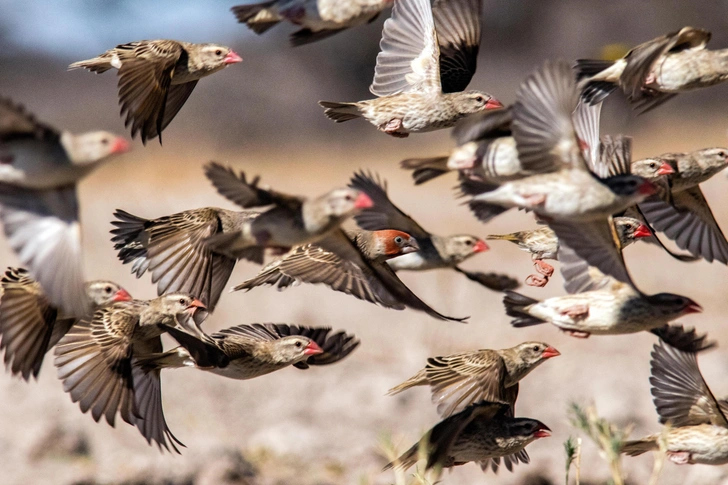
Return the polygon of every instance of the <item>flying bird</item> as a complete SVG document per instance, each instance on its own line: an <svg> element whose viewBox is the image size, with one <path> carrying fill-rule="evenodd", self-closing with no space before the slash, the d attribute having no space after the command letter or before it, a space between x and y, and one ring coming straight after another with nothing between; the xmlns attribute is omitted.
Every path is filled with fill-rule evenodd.
<svg viewBox="0 0 728 485"><path fill-rule="evenodd" d="M551 436L551 430L544 424L534 419L513 417L507 404L487 402L483 402L469 406L461 412L446 418L435 426L407 451L395 461L385 466L385 470L393 467L406 469L416 464L419 458L420 446L425 448L427 456L426 469L437 468L450 468L474 461L486 472L490 467L495 473L499 470L501 457L509 472L518 462L529 463L529 457L523 453L527 445L538 439Z"/></svg>
<svg viewBox="0 0 728 485"><path fill-rule="evenodd" d="M7 99L0 98L0 220L10 245L18 256L20 262L40 285L52 305L70 315L84 315L89 309L83 272L79 211L75 185L110 156L127 152L130 145L122 138L107 132L99 131L75 135L66 131L60 132L38 121L22 107Z"/></svg>
<svg viewBox="0 0 728 485"><path fill-rule="evenodd" d="M201 78L208 76L232 64L241 62L242 58L228 47L210 43L198 44L165 39L155 40L145 40L119 45L94 58L69 64L68 70L83 68L100 75L112 68L118 69L119 102L122 116L126 115L125 126L131 125L131 138L139 134L144 145L148 139L158 137L161 145L161 134L180 110Z"/></svg>
<svg viewBox="0 0 728 485"><path fill-rule="evenodd" d="M412 133L426 132L450 127L463 117L485 110L499 108L504 106L489 94L481 91L464 91L475 73L480 40L482 0L435 0L433 4L428 0L395 0L391 18L385 22L373 82L369 90L378 98L354 103L319 101L327 117L338 123L362 117L388 135L403 138Z"/></svg>
<svg viewBox="0 0 728 485"><path fill-rule="evenodd" d="M146 369L176 368L190 366L232 379L252 379L291 366L304 370L312 366L332 364L343 359L358 347L360 340L342 331L331 334L331 327L304 327L282 324L253 324L237 326L200 338L175 328L166 329L182 346L160 354L149 355L137 363Z"/></svg>
<svg viewBox="0 0 728 485"><path fill-rule="evenodd" d="M705 49L711 37L710 31L689 27L684 27L678 31L670 33L634 47L623 58L616 61L607 61L587 59L577 60L575 67L582 91L582 99L592 104L602 101L617 88L621 88L632 104L643 113L656 107L680 93L690 90L715 85L728 79L728 48L715 51Z"/></svg>
<svg viewBox="0 0 728 485"><path fill-rule="evenodd" d="M282 21L287 21L302 28L290 35L290 41L293 46L300 46L321 40L355 26L373 22L385 8L392 4L393 0L270 0L262 2L235 6L231 9L239 22L244 23L257 34L262 34Z"/></svg>
<svg viewBox="0 0 728 485"><path fill-rule="evenodd" d="M647 451L660 449L658 441L663 440L666 450L667 458L675 464L695 464L722 465L728 463L728 401L716 399L707 385L699 369L695 353L682 351L661 342L653 347L651 363L651 378L653 400L662 424L670 424L669 428L660 433L648 436L639 440L625 442L621 451L631 456L637 456Z"/></svg>
<svg viewBox="0 0 728 485"><path fill-rule="evenodd" d="M27 382L31 376L37 378L47 351L54 347L80 317L68 315L51 305L38 282L33 279L24 268L7 268L0 281L0 350L4 349L4 360L6 368L14 375L20 375ZM116 283L103 280L97 280L86 283L86 295L90 302L89 307L94 311L108 304L132 299L128 292Z"/></svg>

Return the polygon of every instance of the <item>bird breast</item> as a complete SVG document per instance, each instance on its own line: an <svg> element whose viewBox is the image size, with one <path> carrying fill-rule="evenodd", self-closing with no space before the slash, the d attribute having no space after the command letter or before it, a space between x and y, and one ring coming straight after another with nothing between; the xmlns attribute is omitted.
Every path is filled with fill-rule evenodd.
<svg viewBox="0 0 728 485"><path fill-rule="evenodd" d="M668 451L675 452L686 451L691 453L691 462L700 464L717 465L722 465L728 463L728 429L723 427L706 424L695 426L690 426L679 428L674 428L668 431L667 436L667 447Z"/></svg>
<svg viewBox="0 0 728 485"><path fill-rule="evenodd" d="M656 84L649 87L655 87L663 92L677 92L714 85L728 79L728 48L717 51L703 50L692 50L688 49L665 57L654 67L653 72L656 76Z"/></svg>

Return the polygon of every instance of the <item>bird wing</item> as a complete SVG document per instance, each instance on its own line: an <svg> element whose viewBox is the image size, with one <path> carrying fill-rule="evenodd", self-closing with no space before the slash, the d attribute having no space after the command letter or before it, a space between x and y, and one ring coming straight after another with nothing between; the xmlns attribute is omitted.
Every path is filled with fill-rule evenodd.
<svg viewBox="0 0 728 485"><path fill-rule="evenodd" d="M614 222L610 218L606 220L598 220L586 222L573 223L559 220L549 221L548 225L555 233L559 240L559 254L564 246L571 248L577 255L585 260L588 265L593 266L606 275L614 278L618 281L635 287L626 268L621 249L619 238L614 227Z"/></svg>
<svg viewBox="0 0 728 485"><path fill-rule="evenodd" d="M69 315L85 315L90 309L85 289L85 280L83 276L80 226L78 216L78 205L75 186L71 185L55 189L37 190L20 188L0 183L0 218L10 245L16 253L21 263L39 283L53 306L62 309Z"/></svg>
<svg viewBox="0 0 728 485"><path fill-rule="evenodd" d="M616 281L612 278L605 275L595 267L591 266L571 248L565 244L560 244L558 255L558 259L565 289L569 294L573 294L598 290Z"/></svg>
<svg viewBox="0 0 728 485"><path fill-rule="evenodd" d="M45 354L48 350L58 311L52 307L43 293L39 284L29 276L27 270L20 268L8 268L0 281L1 292L0 301L0 350L4 349L4 362L13 375L20 374L27 382L32 374L37 379Z"/></svg>
<svg viewBox="0 0 728 485"><path fill-rule="evenodd" d="M673 194L672 206L657 197L650 197L638 206L652 227L659 231L664 232L681 249L685 249L694 255L699 256L710 262L714 259L728 265L728 243L715 218L699 186L694 187Z"/></svg>
<svg viewBox="0 0 728 485"><path fill-rule="evenodd" d="M18 138L31 138L57 143L59 142L60 134L53 128L38 121L32 114L28 113L22 105L13 103L9 98L0 97L0 141L7 141Z"/></svg>
<svg viewBox="0 0 728 485"><path fill-rule="evenodd" d="M452 131L452 135L458 145L463 145L472 141L479 141L508 136L512 136L511 125L513 118L513 110L512 105L502 109L482 111L466 117L459 122Z"/></svg>
<svg viewBox="0 0 728 485"><path fill-rule="evenodd" d="M660 418L660 423L669 423L673 426L679 427L706 424L728 427L728 421L719 404L705 382L700 372L695 353L684 352L661 342L654 346L652 353L650 382L652 387L653 400Z"/></svg>
<svg viewBox="0 0 728 485"><path fill-rule="evenodd" d="M143 143L148 139L160 134L163 128L165 108L175 67L184 53L184 49L178 42L169 40L158 40L160 41L141 42L118 46L115 51L122 63L118 73L119 79L119 97L122 116L126 113L125 126L131 125L132 138L139 132Z"/></svg>
<svg viewBox="0 0 728 485"><path fill-rule="evenodd" d="M598 161L594 166L590 167L595 174L602 179L613 176L620 175L627 175L631 174L631 169L632 137L622 135L612 136L607 135L601 138Z"/></svg>
<svg viewBox="0 0 728 485"><path fill-rule="evenodd" d="M440 54L430 0L396 0L393 6L391 17L385 21L380 46L380 52L377 57L374 79L369 91L378 96L386 96L411 91L439 93L441 89L439 60Z"/></svg>
<svg viewBox="0 0 728 485"><path fill-rule="evenodd" d="M463 92L470 82L476 70L481 34L481 22L482 0L434 0L432 7L432 14L437 35L440 53L439 59L440 79L443 93Z"/></svg>
<svg viewBox="0 0 728 485"><path fill-rule="evenodd" d="M147 137L151 139L161 134L161 131L164 130L176 115L187 100L198 83L198 79L181 84L170 85L168 91L161 123L158 130L157 124L151 125Z"/></svg>
<svg viewBox="0 0 728 485"><path fill-rule="evenodd" d="M141 417L135 403L132 369L133 334L139 320L139 313L142 303L133 301L126 303L118 303L96 311L91 320L83 319L76 323L59 342L55 351L55 365L58 369L58 377L63 381L64 391L69 392L73 401L79 403L81 409L85 414L90 408L93 419L98 422L103 415L110 425L114 426L117 410L124 421L133 424L135 416Z"/></svg>
<svg viewBox="0 0 728 485"><path fill-rule="evenodd" d="M418 242L426 238L430 239L431 235L409 216L403 212L388 199L386 182L378 176L361 171L354 174L348 186L368 194L373 202L373 206L363 210L355 216L355 220L360 227L366 230L373 231L391 229L402 231L414 236Z"/></svg>
<svg viewBox="0 0 728 485"><path fill-rule="evenodd" d="M438 413L444 418L464 410L469 405L484 401L504 402L508 404L514 404L506 401L504 382L507 374L506 368L502 358L492 351L477 351L454 354L447 356L429 358L425 371L432 390L432 400L437 406Z"/></svg>
<svg viewBox="0 0 728 485"><path fill-rule="evenodd" d="M255 177L248 183L245 173L241 171L237 175L233 169L211 161L204 168L206 176L217 190L219 194L243 208L248 208L272 205L301 204L303 199L280 193L272 190L258 187L259 177Z"/></svg>
<svg viewBox="0 0 728 485"><path fill-rule="evenodd" d="M562 61L552 62L548 61L522 83L517 92L517 100L513 108L514 114L512 129L523 170L535 173L555 171L565 167L587 169L582 154L580 144L575 132L572 120L572 114L577 105L578 95L573 75L568 64Z"/></svg>
<svg viewBox="0 0 728 485"><path fill-rule="evenodd" d="M583 156L590 170L597 175L601 177L600 172L602 172L600 165L600 148L602 145L600 141L600 118L602 103L589 104L580 100L573 113L572 118L575 132L578 138L583 142L581 147Z"/></svg>

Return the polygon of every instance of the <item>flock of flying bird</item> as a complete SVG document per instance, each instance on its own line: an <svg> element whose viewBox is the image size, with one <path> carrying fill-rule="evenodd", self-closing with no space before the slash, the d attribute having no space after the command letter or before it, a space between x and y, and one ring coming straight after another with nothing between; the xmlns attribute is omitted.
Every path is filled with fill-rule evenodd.
<svg viewBox="0 0 728 485"><path fill-rule="evenodd" d="M392 16L385 22L371 90L377 98L353 103L320 102L328 118L340 123L360 116L395 138L454 126L455 147L449 155L401 162L419 184L452 171L458 173L460 191L474 215L484 223L514 207L532 212L541 228L487 238L512 242L532 256L536 273L525 279L530 286L546 286L555 268L544 260L558 260L568 295L539 301L515 292L517 281L502 275L467 272L457 265L489 247L472 235L440 236L427 231L390 201L384 180L364 171L354 174L348 185L310 199L263 188L258 178L211 161L203 170L214 187L241 210L204 207L148 220L117 209L112 238L120 260L139 278L149 271L160 296L150 301L136 300L113 281L84 282L76 184L100 163L130 148L124 139L103 131L76 135L44 125L12 100L0 100L0 215L6 236L24 268L8 268L0 283L0 343L8 371L27 380L38 376L45 354L53 348L59 379L83 412L114 425L117 414L161 448L177 450L180 443L169 430L161 408L160 370L188 366L235 379L251 379L291 365L300 369L339 362L361 343L346 331L281 324L240 325L208 335L199 326L215 307L239 258L262 264L267 253L277 256L254 277L235 286L234 291L268 285L283 289L300 282L318 284L388 308L420 310L439 320L465 320L441 314L415 295L397 276L396 271L450 268L489 288L505 292L504 304L515 328L549 322L574 338L648 331L661 337L652 354L652 392L661 422L670 425L664 432L624 444L623 452L634 455L658 448L660 440L674 463L728 464L728 401L716 401L700 374L695 354L713 345L702 335L670 322L702 308L688 297L664 293L645 295L631 281L621 251L639 238L658 245L678 259L728 262L728 244L699 186L728 165L728 148L711 148L632 161L629 136L599 136L601 102L618 87L639 110L651 109L681 92L715 84L728 78L728 50L708 51L709 32L688 27L637 46L619 61L578 60L574 69L563 61L546 61L518 87L515 104L505 107L487 92L465 90L475 72L480 38L482 0L272 0L231 10L257 34L284 20L302 27L290 37L293 46L313 42L372 19L391 5ZM486 470L530 461L525 446L551 434L548 426L534 419L514 417L519 381L547 359L560 355L552 345L528 341L509 349L472 351L430 358L418 373L389 392L395 394L415 386L429 386L443 420L389 467L412 467L424 448L428 468L457 466L472 461ZM98 73L117 68L120 111L134 138L158 139L202 78L243 60L227 46L154 39L120 45L94 58L69 65ZM675 254L664 247L655 232L661 232L687 253ZM180 344L165 352L159 335L166 332ZM359 227L351 232L340 226L352 217Z"/></svg>

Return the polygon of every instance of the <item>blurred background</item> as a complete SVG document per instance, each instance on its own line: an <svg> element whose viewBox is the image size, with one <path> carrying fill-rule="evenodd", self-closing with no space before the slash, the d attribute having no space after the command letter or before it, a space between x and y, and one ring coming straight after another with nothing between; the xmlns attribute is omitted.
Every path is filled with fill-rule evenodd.
<svg viewBox="0 0 728 485"><path fill-rule="evenodd" d="M551 484L563 482L563 440L580 434L566 420L569 402L594 403L600 414L620 425L634 424L633 437L660 430L649 390L649 354L655 339L650 333L576 340L547 325L523 329L510 327L499 296L450 271L401 274L402 279L436 310L455 316L471 315L468 325L439 322L419 312L386 310L319 286L300 286L280 293L268 288L226 295L204 326L209 332L244 323L275 322L329 326L355 333L363 341L359 349L338 365L301 371L291 368L251 381L234 381L186 368L162 374L165 415L174 434L188 446L179 457L148 447L137 430L121 422L115 430L80 413L56 378L50 355L37 382L29 383L0 374L0 482L11 484L393 484L392 472L379 472L385 463L379 444L391 440L403 451L439 420L425 388L386 398L385 391L422 368L427 357L477 348L505 348L527 340L545 340L563 353L533 372L522 384L516 414L540 419L554 430L554 436L528 446L532 463L486 476L473 463L443 474L443 483ZM263 178L263 182L285 192L314 195L345 184L355 169L370 168L388 179L391 199L431 232L488 235L536 227L531 219L513 210L484 227L453 196L451 175L417 188L397 165L402 158L441 155L453 146L446 131L393 140L360 119L338 126L325 118L317 100L350 101L368 98L383 19L305 47L290 49L286 38L295 28L283 24L258 37L230 14L231 1L74 0L45 2L0 0L0 94L22 103L42 121L75 132L99 129L125 133L117 102L116 75L65 70L70 62L90 58L122 42L160 38L229 44L245 61L202 81L164 135L164 147L152 139L146 147L134 140L132 151L108 164L80 183L86 276L115 280L140 299L157 294L147 275L137 281L115 256L109 234L112 211L119 207L148 219L208 205L232 208L203 177L201 165L215 159ZM728 48L728 0L695 0L688 2L614 0L485 0L479 70L470 86L490 93L506 104L513 102L518 83L546 58L598 57L612 44L629 47L689 24L713 31L713 48ZM603 132L633 135L636 157L728 145L728 83L680 96L649 114L637 118L618 93L605 104ZM705 311L680 322L711 334L721 346L699 357L703 373L716 396L728 395L728 333L726 329L728 269L719 264L677 262L653 247L639 244L627 249L628 265L637 284L647 293L666 291L690 296L704 306ZM509 243L492 242L491 250L464 263L467 269L504 272L523 280L532 270L530 257ZM728 483L728 468L668 465L659 483ZM723 229L728 228L728 181L722 173L702 187ZM592 444L585 440L582 462L582 483L605 483L609 471ZM624 459L629 484L646 483L652 467L652 456ZM521 288L526 295L541 298L563 294L559 275L545 289ZM254 275L258 268L244 261L237 265L229 286ZM6 266L18 263L4 240L0 240L0 254Z"/></svg>

